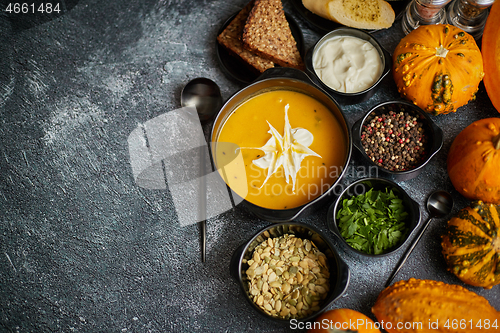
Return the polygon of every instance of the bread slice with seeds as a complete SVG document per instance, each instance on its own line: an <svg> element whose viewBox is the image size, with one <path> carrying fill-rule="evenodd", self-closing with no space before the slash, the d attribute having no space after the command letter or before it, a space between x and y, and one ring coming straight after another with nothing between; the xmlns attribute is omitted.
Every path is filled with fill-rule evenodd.
<svg viewBox="0 0 500 333"><path fill-rule="evenodd" d="M286 19L281 0L255 0L255 4L250 12L243 31L242 40L245 47L255 53L274 62L279 65L285 67L292 67L300 69L304 69L304 64L298 49L296 41L293 36L288 23Z"/></svg>
<svg viewBox="0 0 500 333"><path fill-rule="evenodd" d="M301 0L304 7L315 14L322 17L347 26L362 29L379 29L391 27L395 19L395 14L391 5L387 2L383 0Z"/></svg>
<svg viewBox="0 0 500 333"><path fill-rule="evenodd" d="M254 3L254 1L252 0L242 9L222 32L217 36L217 42L227 49L230 54L244 61L248 66L250 68L260 73L264 72L266 69L274 67L275 65L272 61L263 58L250 51L245 48L241 39L243 29Z"/></svg>

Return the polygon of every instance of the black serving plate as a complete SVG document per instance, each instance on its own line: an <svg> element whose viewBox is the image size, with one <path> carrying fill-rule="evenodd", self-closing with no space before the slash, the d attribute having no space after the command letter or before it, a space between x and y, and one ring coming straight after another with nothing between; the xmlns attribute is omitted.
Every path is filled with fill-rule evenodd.
<svg viewBox="0 0 500 333"><path fill-rule="evenodd" d="M334 29L345 26L319 16L313 13L304 7L301 0L290 0L290 2L296 11L307 23L312 29L324 34L329 32ZM403 13L409 1L407 0L399 0L397 1L388 1L392 7L395 13L395 21L398 20ZM380 29L373 29L364 31L370 32L374 32Z"/></svg>
<svg viewBox="0 0 500 333"><path fill-rule="evenodd" d="M216 54L220 65L225 75L234 80L246 85L254 81L260 74L251 70L250 68L239 59L232 55L221 45L216 41ZM297 23L290 15L285 13L286 18L288 22L293 36L296 41L299 52L302 57L304 57L305 52L303 35L301 30ZM225 29L238 13L237 11L226 20L217 33L217 37Z"/></svg>

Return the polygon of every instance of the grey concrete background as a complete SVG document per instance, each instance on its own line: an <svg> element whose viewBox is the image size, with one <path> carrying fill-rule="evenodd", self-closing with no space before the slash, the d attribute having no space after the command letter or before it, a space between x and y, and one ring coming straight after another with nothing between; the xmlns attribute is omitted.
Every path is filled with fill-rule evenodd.
<svg viewBox="0 0 500 333"><path fill-rule="evenodd" d="M245 5L245 1L82 0L67 2L63 15L46 16L40 19L2 14L0 26L0 332L280 332L293 331L265 321L250 308L228 270L229 260L235 249L268 223L254 217L242 208L237 208L208 221L208 261L203 264L200 259L199 231L196 225L180 227L168 191L143 190L134 184L129 163L127 137L138 124L180 106L180 90L189 80L203 75L219 83L225 100L242 87L224 76L215 58L215 38L217 30L227 18ZM418 178L400 184L421 204L432 190L442 188L451 191L456 201L454 213L469 203L454 190L446 174L446 155L453 138L473 120L498 115L481 84L476 100L452 114L433 118L445 133L445 143L441 151ZM351 282L346 294L330 308L349 307L371 316L370 309L403 250L382 259L367 262L349 254L338 244L326 227L325 207L302 221L322 229L338 246L340 254L351 268ZM446 219L434 221L397 279L424 278L464 285L446 270L439 243ZM380 91L367 102L342 107L351 125L376 103L399 98L390 75ZM374 34L391 53L403 35L398 20L392 28ZM310 28L285 0L285 10L296 19L303 31L306 48L311 46L321 35ZM490 300L491 304L500 309L498 287L488 290L465 286ZM343 179L343 185L356 178L355 173ZM422 204L423 221L428 215ZM351 166L359 165L354 158Z"/></svg>

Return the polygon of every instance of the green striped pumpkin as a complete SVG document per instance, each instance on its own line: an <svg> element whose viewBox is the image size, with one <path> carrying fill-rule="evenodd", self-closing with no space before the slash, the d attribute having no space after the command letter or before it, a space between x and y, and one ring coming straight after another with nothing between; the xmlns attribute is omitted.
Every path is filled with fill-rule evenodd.
<svg viewBox="0 0 500 333"><path fill-rule="evenodd" d="M470 206L461 210L452 218L448 222L445 233L442 237L442 251L448 266L448 270L455 274L463 282L473 286L478 286L490 289L495 285L500 284L500 205L488 204L481 201L473 201Z"/></svg>

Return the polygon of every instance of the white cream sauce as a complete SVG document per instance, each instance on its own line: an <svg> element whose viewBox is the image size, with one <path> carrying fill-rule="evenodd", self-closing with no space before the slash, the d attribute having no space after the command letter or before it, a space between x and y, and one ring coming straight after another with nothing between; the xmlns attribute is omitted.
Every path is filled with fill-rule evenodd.
<svg viewBox="0 0 500 333"><path fill-rule="evenodd" d="M323 43L315 53L313 60L313 66L316 73L321 80L329 87L337 91L348 93L352 93L362 91L372 86L379 78L382 72L382 60L376 48L369 42L359 38L350 36L335 36Z"/></svg>

